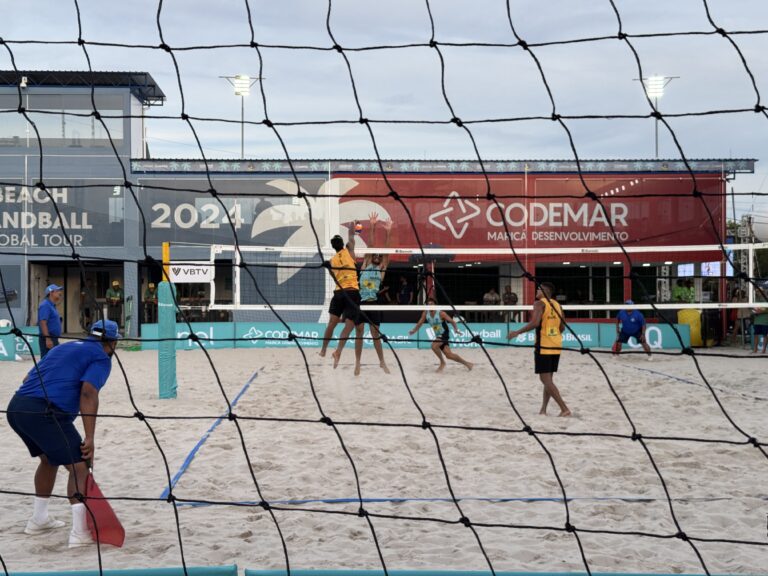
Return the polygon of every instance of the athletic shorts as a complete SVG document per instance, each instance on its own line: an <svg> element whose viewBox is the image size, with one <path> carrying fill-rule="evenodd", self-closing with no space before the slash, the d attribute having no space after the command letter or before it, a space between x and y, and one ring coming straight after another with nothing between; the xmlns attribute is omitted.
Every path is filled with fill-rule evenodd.
<svg viewBox="0 0 768 576"><path fill-rule="evenodd" d="M644 340L644 336L640 333L636 334L628 334L622 331L620 331L618 336L618 340L622 343L627 343L631 337L635 337L638 343L642 344Z"/></svg>
<svg viewBox="0 0 768 576"><path fill-rule="evenodd" d="M366 322L377 327L381 325L383 315L382 311L374 310L361 310L357 320L356 325L366 323ZM363 301L362 304L377 304L377 300Z"/></svg>
<svg viewBox="0 0 768 576"><path fill-rule="evenodd" d="M45 454L52 465L66 465L82 461L81 448L82 438L73 423L71 415L60 412L54 407L52 412L48 414L48 402L44 399L15 394L9 403L7 416L10 426L25 443L32 458Z"/></svg>
<svg viewBox="0 0 768 576"><path fill-rule="evenodd" d="M450 337L448 331L444 331L439 337L434 340L435 343L439 343L440 350L442 350L450 345L449 341Z"/></svg>
<svg viewBox="0 0 768 576"><path fill-rule="evenodd" d="M358 290L352 289L347 290L341 290L335 291L330 303L329 310L329 314L342 318L344 320L350 320L356 323L359 314L360 294Z"/></svg>
<svg viewBox="0 0 768 576"><path fill-rule="evenodd" d="M768 335L768 325L763 325L755 324L753 325L754 335Z"/></svg>
<svg viewBox="0 0 768 576"><path fill-rule="evenodd" d="M558 369L560 354L542 354L534 352L535 374L550 373L555 373Z"/></svg>

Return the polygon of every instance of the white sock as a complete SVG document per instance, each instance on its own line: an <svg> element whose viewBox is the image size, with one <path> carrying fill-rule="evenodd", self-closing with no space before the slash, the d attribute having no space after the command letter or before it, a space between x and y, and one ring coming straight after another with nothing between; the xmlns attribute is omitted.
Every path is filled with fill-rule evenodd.
<svg viewBox="0 0 768 576"><path fill-rule="evenodd" d="M72 530L77 533L83 533L88 531L86 517L87 511L84 503L76 503L71 506L72 510L72 515L73 521L72 526Z"/></svg>
<svg viewBox="0 0 768 576"><path fill-rule="evenodd" d="M48 510L49 498L45 498L34 496L34 509L32 518L35 523L41 524L47 520L48 516Z"/></svg>

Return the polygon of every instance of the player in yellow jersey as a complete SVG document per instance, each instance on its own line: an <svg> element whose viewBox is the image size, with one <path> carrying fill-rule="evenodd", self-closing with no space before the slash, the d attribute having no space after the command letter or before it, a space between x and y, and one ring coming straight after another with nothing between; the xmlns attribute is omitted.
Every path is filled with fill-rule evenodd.
<svg viewBox="0 0 768 576"><path fill-rule="evenodd" d="M325 356L333 331L340 321L344 320L344 326L340 335L337 348L332 355L334 369L338 366L341 353L352 330L356 330L356 338L362 338L364 325L360 324L356 327L358 316L360 312L360 296L358 278L354 255L355 237L352 231L358 229L358 224L356 220L349 236L349 240L345 248L343 238L338 234L331 239L331 245L337 253L330 259L330 271L333 276L335 285L334 293L329 306L330 319L325 331L320 356Z"/></svg>
<svg viewBox="0 0 768 576"><path fill-rule="evenodd" d="M562 310L558 302L554 298L554 286L548 282L543 282L537 290L532 319L520 329L509 332L508 339L510 340L535 328L536 334L534 351L535 373L538 374L543 385L543 401L540 414L545 415L550 398L554 399L561 410L559 416L564 417L571 416L571 412L563 400L558 389L553 380L553 374L557 372L562 346L562 334L564 327Z"/></svg>

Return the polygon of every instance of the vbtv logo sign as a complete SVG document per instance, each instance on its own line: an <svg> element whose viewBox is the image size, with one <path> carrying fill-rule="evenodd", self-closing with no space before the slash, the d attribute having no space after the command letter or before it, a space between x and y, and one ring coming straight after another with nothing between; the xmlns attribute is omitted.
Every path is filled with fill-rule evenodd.
<svg viewBox="0 0 768 576"><path fill-rule="evenodd" d="M213 268L209 263L179 262L172 262L168 270L169 279L174 283L209 283L213 277Z"/></svg>

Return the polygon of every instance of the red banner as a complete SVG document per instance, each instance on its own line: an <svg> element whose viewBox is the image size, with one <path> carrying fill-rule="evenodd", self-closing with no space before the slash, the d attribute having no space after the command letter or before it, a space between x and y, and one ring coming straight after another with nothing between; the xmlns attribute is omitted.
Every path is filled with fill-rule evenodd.
<svg viewBox="0 0 768 576"><path fill-rule="evenodd" d="M678 174L630 174L590 175L585 177L586 186L602 201L605 210L594 200L584 197L586 191L578 175L556 174L515 174L490 176L491 190L498 198L498 205L486 198L487 184L482 175L436 175L409 174L388 176L393 188L403 199L417 230L421 245L445 248L505 248L509 246L508 232L515 248L549 248L615 246L617 238L624 246L654 246L715 244L725 231L724 182L719 174L701 174L696 176L697 188L704 195L699 198L693 196L693 182L689 176ZM408 215L402 205L389 195L389 189L381 177L368 174L335 176L350 179L345 188L351 187L341 201L342 220L365 219L369 210L378 205L381 217L394 220L392 246L413 248L419 245Z"/></svg>

